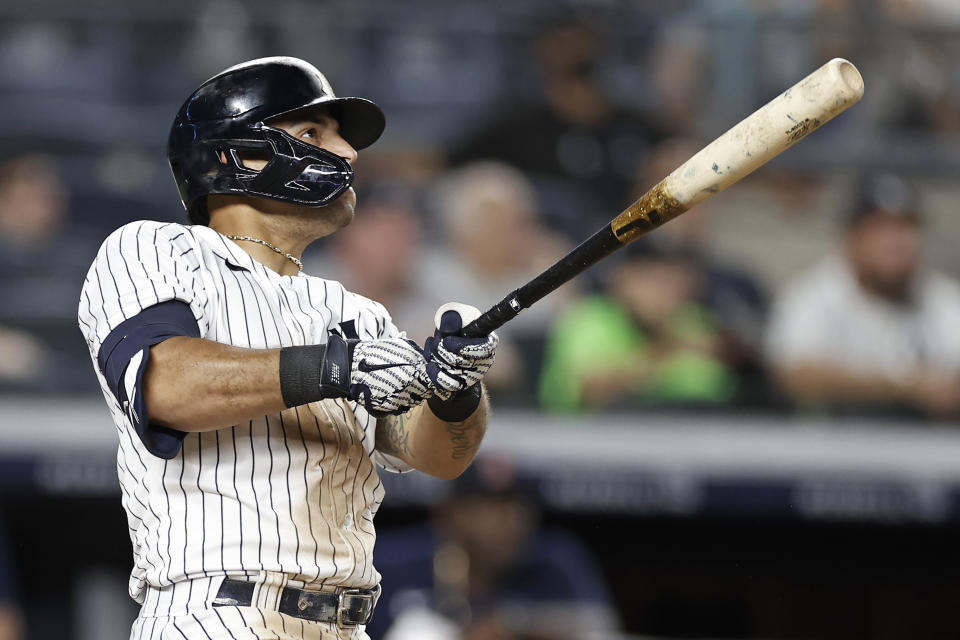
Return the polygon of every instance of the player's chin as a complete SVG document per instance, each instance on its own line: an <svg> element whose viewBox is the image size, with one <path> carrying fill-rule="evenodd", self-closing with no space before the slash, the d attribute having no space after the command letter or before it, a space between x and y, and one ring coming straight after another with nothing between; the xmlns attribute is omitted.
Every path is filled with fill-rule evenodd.
<svg viewBox="0 0 960 640"><path fill-rule="evenodd" d="M313 234L317 238L326 236L349 224L353 220L356 203L356 196L352 188L348 188L343 194L329 204L319 207L314 207L283 202L265 200L261 202L260 210L268 213L282 215L296 220L298 225L306 225L305 232Z"/></svg>
<svg viewBox="0 0 960 640"><path fill-rule="evenodd" d="M357 201L356 193L352 187L349 187L333 204L337 205L348 212L351 221L355 213Z"/></svg>
<svg viewBox="0 0 960 640"><path fill-rule="evenodd" d="M355 214L356 202L356 194L351 186L333 202L319 209L318 212L329 222L333 225L339 227L347 226L353 219Z"/></svg>

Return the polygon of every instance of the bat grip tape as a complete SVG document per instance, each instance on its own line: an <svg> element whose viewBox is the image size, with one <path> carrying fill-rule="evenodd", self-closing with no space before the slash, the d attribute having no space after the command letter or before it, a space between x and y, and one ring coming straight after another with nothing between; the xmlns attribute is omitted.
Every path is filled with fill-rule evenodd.
<svg viewBox="0 0 960 640"><path fill-rule="evenodd" d="M519 302L518 297L520 290L515 290L509 294L502 300L468 324L460 332L462 336L470 338L485 337L519 314L525 307Z"/></svg>

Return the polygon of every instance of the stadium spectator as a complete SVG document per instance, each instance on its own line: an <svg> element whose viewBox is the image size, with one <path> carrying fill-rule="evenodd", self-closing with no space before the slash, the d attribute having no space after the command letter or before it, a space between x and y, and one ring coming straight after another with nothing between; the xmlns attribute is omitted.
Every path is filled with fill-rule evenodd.
<svg viewBox="0 0 960 640"><path fill-rule="evenodd" d="M602 292L588 297L573 305L558 318L548 339L543 373L540 383L540 403L545 408L558 411L637 405L677 406L714 405L730 403L737 389L737 377L722 360L720 331L711 314L697 301L700 285L698 270L686 250L636 242L609 259Z"/></svg>
<svg viewBox="0 0 960 640"><path fill-rule="evenodd" d="M741 382L736 400L740 406L769 403L771 395L763 359L763 330L766 324L768 301L766 294L752 273L717 255L712 248L713 224L717 223L711 202L707 201L674 219L645 238L646 242L662 247L683 252L688 256L698 284L696 291L697 302L710 312L718 330L720 356L736 373ZM707 144L694 138L674 137L659 143L643 160L637 173L635 194L637 198Z"/></svg>
<svg viewBox="0 0 960 640"><path fill-rule="evenodd" d="M0 165L0 272L3 276L0 292L4 301L1 317L32 319L43 317L73 318L76 312L76 293L79 289L89 261L99 243L71 225L67 189L54 158L31 154L13 157Z"/></svg>
<svg viewBox="0 0 960 640"><path fill-rule="evenodd" d="M960 324L960 284L922 265L922 219L912 187L897 176L886 174L864 180L858 202L847 217L842 249L790 284L776 302L768 337L768 356L785 390L799 406L820 406L839 411L921 414L941 418L960 417L960 335L955 328Z"/></svg>
<svg viewBox="0 0 960 640"><path fill-rule="evenodd" d="M509 461L481 457L454 484L450 494L435 508L431 525L421 525L382 534L378 542L377 562L384 577L378 614L368 628L371 637L383 637L387 640L525 640L529 639L580 640L614 630L618 623L606 588L585 547L564 532L539 529L535 505Z"/></svg>
<svg viewBox="0 0 960 640"><path fill-rule="evenodd" d="M548 25L536 38L534 55L540 83L540 95L525 104L517 104L516 98L503 98L501 110L453 145L448 155L451 165L486 159L501 160L525 172L533 181L540 195L550 224L580 239L627 204L635 167L639 159L660 135L651 119L629 108L613 104L601 83L603 40L599 32L585 23L574 20L559 20Z"/></svg>
<svg viewBox="0 0 960 640"><path fill-rule="evenodd" d="M77 295L86 270L84 266L96 250L96 242L84 242L85 235L69 227L66 189L53 160L39 155L20 155L0 164L0 296L3 302L0 312L0 385L15 389L47 388L51 385L73 390L89 376L73 376L83 365L83 349L75 349L72 354L55 353L64 345L76 343L72 320L76 313Z"/></svg>
<svg viewBox="0 0 960 640"><path fill-rule="evenodd" d="M426 256L420 281L435 297L433 308L445 301L456 300L484 309L499 301L512 290L526 282L561 256L567 249L563 240L540 222L537 194L523 174L505 164L481 161L451 172L437 185L433 205L445 243L437 243ZM496 363L485 379L485 384L497 393L498 401L532 397L542 353L543 335L552 318L573 293L574 285L568 284L527 310L498 331L501 339Z"/></svg>
<svg viewBox="0 0 960 640"><path fill-rule="evenodd" d="M45 347L41 341L25 331L8 327L0 326L0 388L9 389L20 389L24 387L30 387L32 382L37 381L48 363L48 359Z"/></svg>

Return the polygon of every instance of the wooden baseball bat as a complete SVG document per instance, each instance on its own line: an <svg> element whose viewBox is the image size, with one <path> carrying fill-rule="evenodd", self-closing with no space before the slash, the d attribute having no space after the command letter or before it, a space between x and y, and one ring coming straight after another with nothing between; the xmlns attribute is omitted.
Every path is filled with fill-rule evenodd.
<svg viewBox="0 0 960 640"><path fill-rule="evenodd" d="M854 64L836 57L756 111L706 146L652 188L609 223L538 276L509 295L464 327L462 334L469 338L488 335L540 299L603 258L740 180L857 102L863 95L863 79Z"/></svg>

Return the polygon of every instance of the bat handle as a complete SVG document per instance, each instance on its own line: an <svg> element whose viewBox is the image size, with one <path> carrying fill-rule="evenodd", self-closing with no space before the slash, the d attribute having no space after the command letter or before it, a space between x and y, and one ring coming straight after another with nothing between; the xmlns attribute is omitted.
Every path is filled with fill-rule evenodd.
<svg viewBox="0 0 960 640"><path fill-rule="evenodd" d="M465 337L485 337L519 314L524 308L518 300L519 290L514 290L502 300L464 327L460 333Z"/></svg>
<svg viewBox="0 0 960 640"><path fill-rule="evenodd" d="M610 224L604 226L575 249L559 260L532 280L509 294L502 300L465 327L460 333L465 337L485 337L567 281L621 246L621 242L614 233Z"/></svg>

